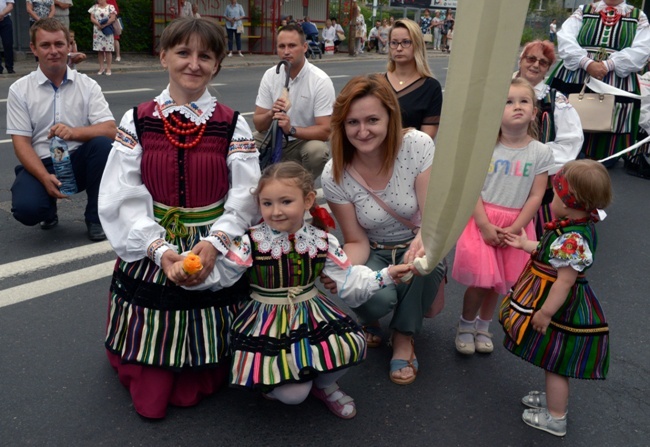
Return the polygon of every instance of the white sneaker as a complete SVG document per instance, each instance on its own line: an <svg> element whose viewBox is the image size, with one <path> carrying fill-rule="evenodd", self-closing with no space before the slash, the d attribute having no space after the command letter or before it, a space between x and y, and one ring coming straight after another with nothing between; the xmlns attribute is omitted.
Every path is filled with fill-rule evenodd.
<svg viewBox="0 0 650 447"><path fill-rule="evenodd" d="M232 52L229 52L227 56L228 57L232 57Z"/></svg>
<svg viewBox="0 0 650 447"><path fill-rule="evenodd" d="M121 57L117 57L114 59L118 62L122 61L121 60Z"/></svg>
<svg viewBox="0 0 650 447"><path fill-rule="evenodd" d="M239 56L242 57L244 57L244 55L240 52L239 51Z"/></svg>

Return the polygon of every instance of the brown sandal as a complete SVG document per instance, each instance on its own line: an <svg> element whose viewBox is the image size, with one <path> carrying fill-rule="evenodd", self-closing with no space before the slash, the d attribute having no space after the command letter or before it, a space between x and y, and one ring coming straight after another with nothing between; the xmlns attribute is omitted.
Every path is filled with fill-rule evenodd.
<svg viewBox="0 0 650 447"><path fill-rule="evenodd" d="M362 326L367 347L370 348L379 348L382 343L382 331L380 326L375 326L371 325L369 326ZM380 340L371 340L374 338L378 338Z"/></svg>

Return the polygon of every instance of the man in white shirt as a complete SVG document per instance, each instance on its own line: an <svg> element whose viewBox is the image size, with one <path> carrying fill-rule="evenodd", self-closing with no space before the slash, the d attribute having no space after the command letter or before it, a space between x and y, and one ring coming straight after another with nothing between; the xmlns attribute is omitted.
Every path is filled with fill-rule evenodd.
<svg viewBox="0 0 650 447"><path fill-rule="evenodd" d="M335 91L331 80L327 74L317 67L309 63L305 56L308 44L301 26L289 24L280 30L277 37L277 55L291 64L288 99L281 96L286 79L285 66L281 66L280 73L276 75L276 66L267 70L262 79L258 92L253 120L256 132L254 136L259 149L266 133L275 118L288 140L283 139L283 160L294 160L300 163L311 172L314 178L318 177L329 158L329 148L327 143L330 133L330 119L335 98Z"/></svg>
<svg viewBox="0 0 650 447"><path fill-rule="evenodd" d="M7 134L11 135L15 153L20 163L15 170L16 178L12 187L12 215L21 223L31 226L41 222L41 229L52 229L58 224L57 200L69 197L60 192L61 183L55 174L50 153L50 141L55 136L66 141L78 190L86 190L88 200L85 212L85 219L89 238L94 241L106 239L97 212L98 193L102 175L116 132L116 125L112 114L98 84L91 78L68 68L67 63L70 46L69 30L56 18L40 19L30 30L30 48L39 61L37 69L12 84L9 89L7 104Z"/></svg>
<svg viewBox="0 0 650 447"><path fill-rule="evenodd" d="M13 50L13 29L11 17L11 12L14 7L14 0L0 0L0 39L2 43L4 51L5 67L10 74L15 73L14 69ZM0 74L2 74L4 70L1 64L0 67Z"/></svg>

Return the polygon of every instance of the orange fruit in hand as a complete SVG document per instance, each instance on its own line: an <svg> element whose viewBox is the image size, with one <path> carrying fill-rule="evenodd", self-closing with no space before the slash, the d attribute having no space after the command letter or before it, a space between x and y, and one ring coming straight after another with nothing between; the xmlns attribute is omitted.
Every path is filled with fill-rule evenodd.
<svg viewBox="0 0 650 447"><path fill-rule="evenodd" d="M183 261L183 270L189 275L195 274L203 269L203 264L202 266L201 260L198 256L190 252Z"/></svg>

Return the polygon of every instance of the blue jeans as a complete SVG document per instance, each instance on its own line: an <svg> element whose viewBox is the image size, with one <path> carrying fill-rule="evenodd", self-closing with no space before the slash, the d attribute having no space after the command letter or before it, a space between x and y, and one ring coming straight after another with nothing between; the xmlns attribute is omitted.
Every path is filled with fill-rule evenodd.
<svg viewBox="0 0 650 447"><path fill-rule="evenodd" d="M85 190L88 200L85 212L85 220L94 223L100 223L97 208L99 187L106 162L112 146L112 140L106 137L96 137L81 145L72 152L70 156L79 192ZM57 212L57 200L49 195L42 183L28 172L21 164L15 167L16 178L11 188L12 196L12 213L14 218L25 225L32 226L42 221L52 219ZM49 173L54 174L54 170L51 158L41 159Z"/></svg>
<svg viewBox="0 0 650 447"><path fill-rule="evenodd" d="M5 66L8 71L13 71L14 67L13 50L13 30L11 18L10 16L6 16L0 23L0 39L2 43L4 50L4 54ZM0 64L0 74L2 71L2 67Z"/></svg>
<svg viewBox="0 0 650 447"><path fill-rule="evenodd" d="M233 40L236 39L236 42L237 50L241 52L241 34L236 32L238 30L234 29L227 28L228 40L228 48L229 52L232 52L233 46Z"/></svg>

